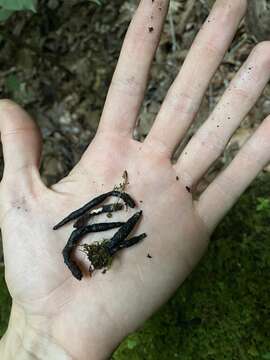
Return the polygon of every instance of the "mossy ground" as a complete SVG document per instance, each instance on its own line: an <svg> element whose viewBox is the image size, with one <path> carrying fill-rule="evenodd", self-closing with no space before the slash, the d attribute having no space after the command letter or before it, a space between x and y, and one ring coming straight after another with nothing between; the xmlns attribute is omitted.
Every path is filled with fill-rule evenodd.
<svg viewBox="0 0 270 360"><path fill-rule="evenodd" d="M166 359L197 360L241 360L258 359L265 360L270 359L270 303L269 299L270 269L270 229L269 225L270 213L270 175L266 174L261 176L247 192L243 195L238 203L219 226L213 236L208 252L198 267L170 301L137 332L127 338L113 356L113 360L161 360ZM1 272L0 281L0 336L5 332L10 306L10 300Z"/></svg>

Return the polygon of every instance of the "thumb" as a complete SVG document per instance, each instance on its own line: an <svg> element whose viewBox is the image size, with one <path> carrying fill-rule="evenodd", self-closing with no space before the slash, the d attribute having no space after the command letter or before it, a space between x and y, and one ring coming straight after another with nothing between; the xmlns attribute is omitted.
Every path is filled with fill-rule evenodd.
<svg viewBox="0 0 270 360"><path fill-rule="evenodd" d="M28 176L39 175L38 170L41 152L41 135L39 129L30 117L20 106L9 100L0 100L0 130L4 159L4 170L3 181L13 180L15 174L21 176ZM15 179L19 180L16 175Z"/></svg>

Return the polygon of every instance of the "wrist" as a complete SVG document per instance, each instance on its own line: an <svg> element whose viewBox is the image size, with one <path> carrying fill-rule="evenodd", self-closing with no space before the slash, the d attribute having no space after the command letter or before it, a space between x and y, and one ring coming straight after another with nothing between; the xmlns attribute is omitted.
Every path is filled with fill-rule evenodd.
<svg viewBox="0 0 270 360"><path fill-rule="evenodd" d="M32 360L37 359L41 360L45 359L70 360L74 360L74 358L69 354L47 334L40 331L31 326L27 321L26 317L23 312L15 305L12 306L8 328L5 334L0 341L0 360Z"/></svg>

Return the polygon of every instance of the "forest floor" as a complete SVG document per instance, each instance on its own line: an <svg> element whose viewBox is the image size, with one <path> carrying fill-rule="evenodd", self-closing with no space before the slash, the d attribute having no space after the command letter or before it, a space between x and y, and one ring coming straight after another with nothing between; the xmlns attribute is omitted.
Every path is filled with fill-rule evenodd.
<svg viewBox="0 0 270 360"><path fill-rule="evenodd" d="M0 98L12 98L26 108L35 118L41 129L44 142L41 171L44 182L50 186L67 174L77 161L95 134L106 95L128 24L135 10L137 0L105 2L100 6L84 0L41 0L38 14L18 13L0 27ZM253 185L242 197L239 203L230 213L216 231L208 253L197 269L171 301L140 330L128 338L113 356L114 360L127 359L134 360L191 359L225 360L270 359L269 321L270 305L266 295L269 288L270 261L269 248L270 232L267 228L270 211L269 195L270 191L270 176L267 167ZM164 97L185 58L191 43L208 13L208 9L203 1L180 1L171 1L171 6L162 37L151 72L149 84L135 134L137 139L143 141L149 131ZM255 44L254 38L248 34L243 20L231 46L205 94L197 120L187 134L187 141L217 104L228 84L249 54ZM202 189L216 176L217 172L229 163L242 145L270 112L270 86L268 85L260 99L233 136L222 156L209 171L201 184ZM9 313L10 299L5 286L3 272L3 259L0 251L0 337L4 331ZM3 171L2 158L0 165Z"/></svg>

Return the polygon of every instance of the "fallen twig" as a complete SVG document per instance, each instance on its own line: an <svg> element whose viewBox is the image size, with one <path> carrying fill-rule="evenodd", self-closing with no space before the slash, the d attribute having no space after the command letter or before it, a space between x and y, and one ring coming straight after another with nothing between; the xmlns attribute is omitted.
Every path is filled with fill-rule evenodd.
<svg viewBox="0 0 270 360"><path fill-rule="evenodd" d="M172 48L174 52L176 51L178 47L177 45L175 32L175 28L173 20L172 11L170 7L169 9L169 18L170 28L172 40Z"/></svg>
<svg viewBox="0 0 270 360"><path fill-rule="evenodd" d="M186 25L187 22L192 12L194 5L195 7L196 1L197 0L188 0L187 2L185 11L183 12L180 20L179 23L177 30L177 34L182 35L183 31L184 32Z"/></svg>

